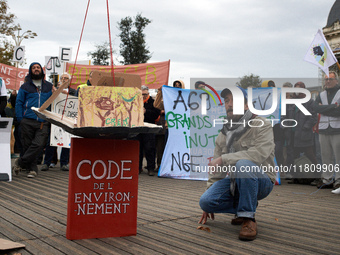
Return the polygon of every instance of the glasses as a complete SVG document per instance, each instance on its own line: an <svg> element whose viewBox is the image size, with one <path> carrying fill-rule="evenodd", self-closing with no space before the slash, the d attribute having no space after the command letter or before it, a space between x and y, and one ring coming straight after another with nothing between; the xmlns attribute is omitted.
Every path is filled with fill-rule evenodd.
<svg viewBox="0 0 340 255"><path fill-rule="evenodd" d="M148 96L148 94L141 94L144 96Z"/></svg>
<svg viewBox="0 0 340 255"><path fill-rule="evenodd" d="M67 77L61 77L61 80L69 80L69 78Z"/></svg>
<svg viewBox="0 0 340 255"><path fill-rule="evenodd" d="M330 81L337 80L335 78L325 78L325 81Z"/></svg>

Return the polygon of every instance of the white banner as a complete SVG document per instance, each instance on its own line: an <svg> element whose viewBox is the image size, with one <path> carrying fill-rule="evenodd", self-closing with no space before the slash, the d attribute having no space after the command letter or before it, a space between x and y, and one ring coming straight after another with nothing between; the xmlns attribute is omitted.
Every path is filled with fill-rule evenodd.
<svg viewBox="0 0 340 255"><path fill-rule="evenodd" d="M180 179L203 180L207 180L208 176L207 168L208 164L213 158L215 144L215 140L223 126L216 120L223 119L226 115L226 111L224 105L220 105L220 98L223 104L225 102L219 96L221 91L217 91L218 95L211 91L196 90L180 89L167 86L163 86L162 91L164 104L168 126L169 135L159 172L159 177L168 177ZM253 97L251 102L255 109L262 110L266 110L272 108L273 96L273 90L270 88L258 88L253 90ZM277 92L278 104L274 112L265 117L272 120L273 125L279 122L280 118L280 90L278 87Z"/></svg>

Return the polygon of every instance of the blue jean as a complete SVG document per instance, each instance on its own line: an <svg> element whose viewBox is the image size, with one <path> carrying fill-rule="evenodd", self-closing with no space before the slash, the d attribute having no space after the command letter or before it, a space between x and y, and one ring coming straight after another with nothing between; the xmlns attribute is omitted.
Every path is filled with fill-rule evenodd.
<svg viewBox="0 0 340 255"><path fill-rule="evenodd" d="M203 211L210 213L230 213L235 214L239 217L243 217L254 218L258 201L259 200L263 199L269 195L273 188L273 184L267 174L262 172L260 168L250 160L240 160L236 163L235 180L236 186L234 196L231 194L230 187L231 180L229 176L216 182L201 196L199 204ZM252 171L244 171L244 169L252 169Z"/></svg>

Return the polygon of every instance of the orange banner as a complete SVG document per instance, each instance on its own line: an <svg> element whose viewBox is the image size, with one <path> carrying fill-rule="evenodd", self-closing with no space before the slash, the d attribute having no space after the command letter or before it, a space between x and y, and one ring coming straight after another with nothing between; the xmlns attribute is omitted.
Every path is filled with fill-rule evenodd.
<svg viewBox="0 0 340 255"><path fill-rule="evenodd" d="M151 89L156 89L162 85L168 85L169 72L170 66L170 60L162 62L137 64L118 66L114 66L114 71L123 73L136 74L140 75L142 81L142 85L146 85ZM105 66L83 65L77 65L74 69L74 64L67 63L66 67L66 71L72 75L72 82L71 86L74 87L78 86L79 84L83 84L87 82L88 76L91 71L97 70L110 72L112 66Z"/></svg>
<svg viewBox="0 0 340 255"><path fill-rule="evenodd" d="M16 89L18 90L20 86L24 83L24 79L25 77L28 73L28 69L22 68L18 68L0 63L0 77L2 77L4 79L6 86L7 89Z"/></svg>
<svg viewBox="0 0 340 255"><path fill-rule="evenodd" d="M168 85L169 72L170 66L170 60L166 61L160 62L129 65L115 66L114 67L115 72L127 73L136 74L140 75L142 81L142 85L146 85L151 89L156 89L163 85ZM73 64L66 63L66 71L72 75L72 82L71 86L75 89L78 85L86 83L89 75L90 71L97 70L107 71L110 72L111 66L78 65L77 64L75 68ZM28 73L28 69L22 68L18 68L0 63L0 76L4 79L7 89L18 89L24 82L24 78Z"/></svg>

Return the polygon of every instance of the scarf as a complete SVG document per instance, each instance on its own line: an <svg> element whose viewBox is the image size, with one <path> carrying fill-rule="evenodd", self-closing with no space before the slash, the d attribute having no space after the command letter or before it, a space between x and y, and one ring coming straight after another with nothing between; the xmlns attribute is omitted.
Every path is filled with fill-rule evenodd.
<svg viewBox="0 0 340 255"><path fill-rule="evenodd" d="M228 153L232 153L235 152L233 145L234 140L242 136L247 130L249 128L248 123L249 120L255 117L248 109L243 116L235 123L229 122L228 120L228 123L224 124L222 131L223 134L226 135L226 142Z"/></svg>
<svg viewBox="0 0 340 255"><path fill-rule="evenodd" d="M144 100L143 101L144 104L149 100L150 96L150 95Z"/></svg>

